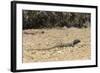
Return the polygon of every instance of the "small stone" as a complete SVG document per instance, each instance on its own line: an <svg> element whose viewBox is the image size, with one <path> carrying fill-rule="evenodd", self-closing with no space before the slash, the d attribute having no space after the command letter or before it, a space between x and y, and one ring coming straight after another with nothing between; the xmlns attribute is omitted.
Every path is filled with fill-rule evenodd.
<svg viewBox="0 0 100 73"><path fill-rule="evenodd" d="M44 34L46 32L43 31L40 33Z"/></svg>
<svg viewBox="0 0 100 73"><path fill-rule="evenodd" d="M59 52L59 54L63 52L61 51L57 51L58 54Z"/></svg>

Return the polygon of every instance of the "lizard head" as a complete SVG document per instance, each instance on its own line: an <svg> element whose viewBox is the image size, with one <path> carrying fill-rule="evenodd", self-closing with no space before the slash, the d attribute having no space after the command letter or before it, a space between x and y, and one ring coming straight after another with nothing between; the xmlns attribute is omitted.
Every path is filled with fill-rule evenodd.
<svg viewBox="0 0 100 73"><path fill-rule="evenodd" d="M73 45L75 45L79 43L80 42L82 42L78 39L76 39L73 41Z"/></svg>

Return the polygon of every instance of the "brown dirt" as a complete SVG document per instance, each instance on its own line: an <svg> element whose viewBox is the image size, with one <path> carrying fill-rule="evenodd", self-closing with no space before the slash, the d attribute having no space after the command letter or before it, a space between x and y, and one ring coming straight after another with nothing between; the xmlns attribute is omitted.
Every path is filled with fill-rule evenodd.
<svg viewBox="0 0 100 73"><path fill-rule="evenodd" d="M72 60L77 60L90 59L91 54L90 41L90 28L84 28L80 29L76 28L54 28L56 29L52 28L54 29L33 29L23 30L23 63L36 62L54 61ZM80 39L81 41L80 43L75 45L74 47L57 47L50 49L48 49L46 48L49 48L59 44L66 43L74 40L75 39ZM47 49L48 50L44 50L46 49Z"/></svg>

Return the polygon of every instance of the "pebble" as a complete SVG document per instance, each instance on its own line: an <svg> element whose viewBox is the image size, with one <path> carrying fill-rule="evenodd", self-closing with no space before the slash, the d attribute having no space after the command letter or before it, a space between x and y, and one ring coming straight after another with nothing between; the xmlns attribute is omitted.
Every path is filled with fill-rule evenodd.
<svg viewBox="0 0 100 73"><path fill-rule="evenodd" d="M63 52L61 51L57 51L57 53L61 54Z"/></svg>

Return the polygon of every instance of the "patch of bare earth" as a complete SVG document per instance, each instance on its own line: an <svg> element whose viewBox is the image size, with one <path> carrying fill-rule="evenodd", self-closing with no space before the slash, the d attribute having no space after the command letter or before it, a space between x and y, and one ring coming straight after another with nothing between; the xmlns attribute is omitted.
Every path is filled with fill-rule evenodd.
<svg viewBox="0 0 100 73"><path fill-rule="evenodd" d="M76 28L54 28L56 29L52 28L54 29L33 29L23 30L23 38L22 36L23 40L23 63L35 62L39 62L54 61L73 60L83 60L90 59L91 55L90 38L90 28L84 28L80 29ZM70 47L57 47L49 49L47 49L56 45L66 43L71 41L75 39L80 39L81 42L77 44L73 47L69 46Z"/></svg>

